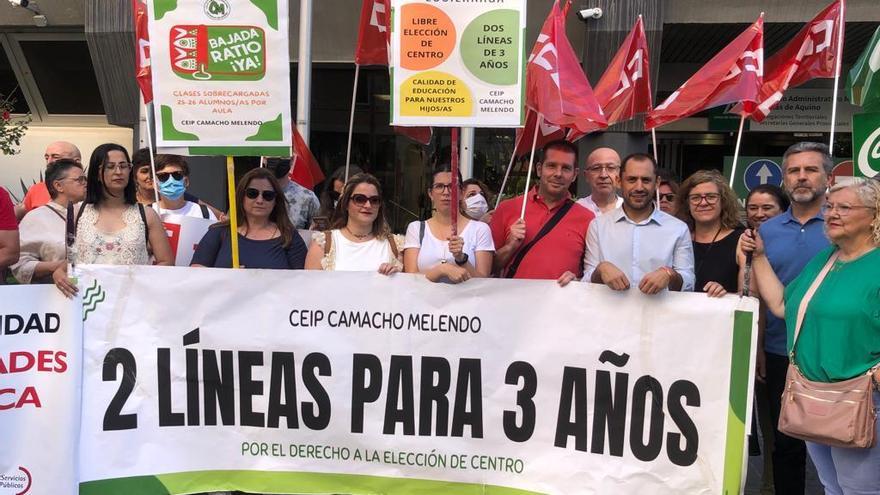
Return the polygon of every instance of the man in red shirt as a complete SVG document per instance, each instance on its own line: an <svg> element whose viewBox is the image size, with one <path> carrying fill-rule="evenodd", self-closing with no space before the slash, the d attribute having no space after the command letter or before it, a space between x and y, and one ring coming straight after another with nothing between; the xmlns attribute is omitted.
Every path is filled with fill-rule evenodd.
<svg viewBox="0 0 880 495"><path fill-rule="evenodd" d="M519 196L502 202L496 210L490 225L496 249L493 268L507 278L532 279L558 279L568 271L582 275L587 230L595 214L570 200L569 187L577 179L577 148L567 141L559 140L547 144L542 151L543 158L536 168L539 180L536 187L525 196ZM526 201L525 220L520 219L522 201Z"/></svg>
<svg viewBox="0 0 880 495"><path fill-rule="evenodd" d="M18 223L16 219L13 204L8 193L4 188L0 188L0 285L5 284L6 272L8 267L18 262L20 250L19 240Z"/></svg>

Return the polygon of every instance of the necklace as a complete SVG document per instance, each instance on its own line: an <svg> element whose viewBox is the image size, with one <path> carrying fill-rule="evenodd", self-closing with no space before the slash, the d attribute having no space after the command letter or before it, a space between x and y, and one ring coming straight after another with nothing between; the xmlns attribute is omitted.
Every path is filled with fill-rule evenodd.
<svg viewBox="0 0 880 495"><path fill-rule="evenodd" d="M357 239L360 240L366 239L372 236L372 232L369 232L365 234L360 234L354 233L346 224L345 228L348 233Z"/></svg>

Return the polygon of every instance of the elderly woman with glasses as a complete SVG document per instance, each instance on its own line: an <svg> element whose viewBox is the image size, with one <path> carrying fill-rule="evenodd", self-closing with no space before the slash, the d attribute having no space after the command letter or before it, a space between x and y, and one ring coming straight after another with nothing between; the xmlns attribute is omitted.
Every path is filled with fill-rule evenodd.
<svg viewBox="0 0 880 495"><path fill-rule="evenodd" d="M473 277L488 277L491 272L495 247L488 224L470 218L461 212L460 205L452 205L452 188L459 188L460 177L453 178L450 166L445 164L438 166L430 176L428 195L432 201L433 215L429 220L411 222L408 226L404 248L404 264L406 273L424 273L427 279L436 282L461 283ZM459 208L455 233L452 228L452 208Z"/></svg>
<svg viewBox="0 0 880 495"><path fill-rule="evenodd" d="M288 217L286 203L279 182L268 168L257 168L246 173L239 182L236 191L237 226L240 264L245 268L280 269L303 269L307 247ZM228 220L212 226L201 240L193 256L191 266L231 268L232 264L230 224Z"/></svg>
<svg viewBox="0 0 880 495"><path fill-rule="evenodd" d="M785 287L779 280L767 259L760 234L747 233L742 236L742 251L753 252L753 269L758 288L770 311L786 321L788 351L801 374L808 380L829 383L847 380L874 370L874 386L878 386L880 358L880 237L880 181L868 180L857 184L833 186L823 207L825 231L832 245L822 251L811 260L797 278ZM827 494L849 494L876 493L880 484L880 445L869 448L841 448L807 441L807 448ZM807 299L804 316L795 346L793 344L799 309L809 289L818 278L819 284L812 297ZM874 389L875 428L880 428L880 392ZM832 265L823 279L819 276L828 262Z"/></svg>
<svg viewBox="0 0 880 495"><path fill-rule="evenodd" d="M340 271L377 271L385 276L402 271L403 267L399 254L402 241L399 236L393 235L385 219L381 185L375 177L366 173L361 173L348 178L333 215L333 220L328 231L315 233L306 259L305 268L311 270Z"/></svg>
<svg viewBox="0 0 880 495"><path fill-rule="evenodd" d="M713 170L702 170L694 173L681 184L678 195L678 217L688 225L691 232L694 254L696 282L694 288L696 292L705 292L711 297L721 297L728 293L737 293L740 287L740 266L737 256L737 245L744 228L739 222L737 197L721 174Z"/></svg>
<svg viewBox="0 0 880 495"><path fill-rule="evenodd" d="M138 203L129 155L125 148L117 144L108 143L98 146L92 153L88 169L85 201L75 212L76 239L74 244L75 262L86 264L145 265L151 264L151 253L156 265L173 265L172 250L158 214L153 210ZM66 262L54 271L52 277L55 284L66 296L73 297L78 289L68 277Z"/></svg>

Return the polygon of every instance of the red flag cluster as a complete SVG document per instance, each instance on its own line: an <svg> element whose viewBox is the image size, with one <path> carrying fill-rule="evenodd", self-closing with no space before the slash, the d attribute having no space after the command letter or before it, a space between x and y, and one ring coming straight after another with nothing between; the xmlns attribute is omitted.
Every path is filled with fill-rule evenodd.
<svg viewBox="0 0 880 495"><path fill-rule="evenodd" d="M391 10L389 0L363 0L359 25L358 40L355 52L355 64L360 65L374 65L389 66L389 55ZM411 127L393 126L394 132L407 137L415 141L425 145L429 144L433 133L431 127Z"/></svg>
<svg viewBox="0 0 880 495"><path fill-rule="evenodd" d="M309 189L312 189L319 184L324 181L325 177L320 166L295 126L293 126L292 131L293 138L291 170L289 174L289 178L300 185Z"/></svg>

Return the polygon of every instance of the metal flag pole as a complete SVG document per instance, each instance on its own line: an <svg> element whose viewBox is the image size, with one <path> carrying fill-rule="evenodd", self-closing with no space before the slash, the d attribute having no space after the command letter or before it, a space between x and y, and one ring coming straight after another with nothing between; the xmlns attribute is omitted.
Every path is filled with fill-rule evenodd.
<svg viewBox="0 0 880 495"><path fill-rule="evenodd" d="M516 157L515 154L515 148L511 155L511 157L508 165L499 191L496 198L495 209L497 209L501 201L507 181Z"/></svg>
<svg viewBox="0 0 880 495"><path fill-rule="evenodd" d="M745 115L741 115L735 148L731 169L730 182L729 184L731 188L733 188L736 175L736 169L739 156L740 147L743 130L745 119Z"/></svg>
<svg viewBox="0 0 880 495"><path fill-rule="evenodd" d="M833 148L836 123L837 103L838 91L840 75L841 71L842 53L844 38L845 14L845 8L844 1L840 0L840 10L838 28L838 43L835 64L836 66L833 90L832 105L831 124L829 144L829 153L833 158L834 152Z"/></svg>
<svg viewBox="0 0 880 495"><path fill-rule="evenodd" d="M150 161L154 190L154 209L158 212L160 207L159 202L160 200L158 190L158 178L156 174L155 157L154 159L155 149L153 143L150 116L151 114L149 104L144 103L146 122L147 139L149 152Z"/></svg>
<svg viewBox="0 0 880 495"><path fill-rule="evenodd" d="M344 182L348 183L349 173L351 150L353 131L353 127L355 112L356 98L359 79L359 73L360 65L356 64L352 94L350 116L347 145L346 150Z"/></svg>
<svg viewBox="0 0 880 495"><path fill-rule="evenodd" d="M653 154L655 162L659 164L657 147L656 132L655 128L652 128L651 130L653 149ZM659 185L656 189L656 203L658 210L660 206L660 190Z"/></svg>
<svg viewBox="0 0 880 495"><path fill-rule="evenodd" d="M534 158L537 139L540 128L544 118L542 113L538 112L538 119L535 128L529 163L527 171L525 190L521 210L521 214L520 219L524 219L527 201L528 191L529 193L531 175L534 162Z"/></svg>

